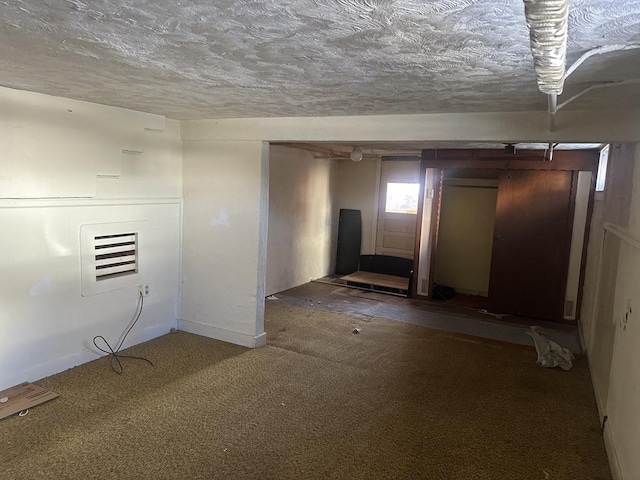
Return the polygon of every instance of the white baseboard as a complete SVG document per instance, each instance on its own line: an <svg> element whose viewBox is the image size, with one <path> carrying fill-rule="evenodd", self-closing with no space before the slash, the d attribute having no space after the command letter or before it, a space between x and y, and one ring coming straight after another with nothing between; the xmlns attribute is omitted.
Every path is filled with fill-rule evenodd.
<svg viewBox="0 0 640 480"><path fill-rule="evenodd" d="M0 379L0 391L26 381L34 382L46 377L56 374L96 359L104 354L96 351L89 339L82 342L82 350L63 357L55 358L39 364L25 367L25 369ZM163 335L168 333L170 329L177 326L177 321L171 321L149 326L143 330L137 331L133 330L122 348L127 348Z"/></svg>
<svg viewBox="0 0 640 480"><path fill-rule="evenodd" d="M605 422L603 434L604 443L612 478L612 480L623 480L622 474L618 460L615 446L609 424ZM606 398L603 394L598 377L593 368L589 356L589 351L585 349L586 350L591 379L597 406L599 419L601 424L605 415L607 415L606 408Z"/></svg>
<svg viewBox="0 0 640 480"><path fill-rule="evenodd" d="M35 365L30 366L17 372L13 372L6 377L0 379L0 391L25 382L34 382L41 379L87 362L97 357L86 358L87 352L77 352L70 355L54 359Z"/></svg>
<svg viewBox="0 0 640 480"><path fill-rule="evenodd" d="M602 419L606 414L606 399L601 390L600 383L598 380L598 375L594 370L587 351L587 359L590 372L590 375L595 397L600 421L602 421Z"/></svg>
<svg viewBox="0 0 640 480"><path fill-rule="evenodd" d="M609 425L605 422L604 435L604 441L605 447L607 454L609 465L612 477L612 480L623 480L622 474L619 463L617 457L615 446L611 432Z"/></svg>
<svg viewBox="0 0 640 480"><path fill-rule="evenodd" d="M177 319L171 321L153 325L147 327L136 334L134 328L131 333L133 338L129 337L128 341L125 342L122 348L128 348L137 344L151 340L169 333L172 328L177 328L178 324ZM96 359L95 354L92 359Z"/></svg>
<svg viewBox="0 0 640 480"><path fill-rule="evenodd" d="M199 335L250 348L257 348L266 345L266 332L256 335L252 335L216 326L201 323L189 320L179 319L179 330L189 333Z"/></svg>

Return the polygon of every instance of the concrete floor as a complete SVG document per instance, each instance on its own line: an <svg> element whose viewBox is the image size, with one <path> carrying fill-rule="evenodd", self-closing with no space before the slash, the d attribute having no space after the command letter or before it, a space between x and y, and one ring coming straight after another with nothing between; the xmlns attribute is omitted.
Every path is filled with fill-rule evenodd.
<svg viewBox="0 0 640 480"><path fill-rule="evenodd" d="M575 353L582 353L577 327L514 316L499 319L472 308L450 305L443 302L430 302L360 290L318 282L311 282L277 294L278 301L291 305L337 312L363 319L377 317L450 332L458 333L516 344L533 346L533 340L525 333L530 326L537 325L543 328L548 338Z"/></svg>

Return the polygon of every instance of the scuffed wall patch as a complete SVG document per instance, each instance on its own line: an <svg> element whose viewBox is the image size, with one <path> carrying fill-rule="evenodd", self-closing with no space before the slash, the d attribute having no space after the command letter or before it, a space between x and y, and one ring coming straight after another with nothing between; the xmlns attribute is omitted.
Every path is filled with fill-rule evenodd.
<svg viewBox="0 0 640 480"><path fill-rule="evenodd" d="M53 283L50 278L47 276L43 278L30 289L30 296L37 296L50 294L55 292L55 288Z"/></svg>
<svg viewBox="0 0 640 480"><path fill-rule="evenodd" d="M220 211L218 218L212 217L211 218L210 225L215 228L220 227L225 227L230 228L231 226L229 218L229 216L225 211L221 210Z"/></svg>

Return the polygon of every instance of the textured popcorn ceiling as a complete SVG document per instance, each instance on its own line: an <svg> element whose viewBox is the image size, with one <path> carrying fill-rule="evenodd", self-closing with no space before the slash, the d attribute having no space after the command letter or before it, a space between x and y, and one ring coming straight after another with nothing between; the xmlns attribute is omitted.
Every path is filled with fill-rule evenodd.
<svg viewBox="0 0 640 480"><path fill-rule="evenodd" d="M0 0L0 85L167 115L177 119L261 116L293 116L402 114L444 112L545 110L547 98L537 90L522 1L516 0L138 0ZM585 51L596 46L640 42L640 0L574 0L570 2L569 64ZM595 82L640 77L640 49L592 58L566 82L565 98ZM639 106L639 84L590 92L569 108Z"/></svg>

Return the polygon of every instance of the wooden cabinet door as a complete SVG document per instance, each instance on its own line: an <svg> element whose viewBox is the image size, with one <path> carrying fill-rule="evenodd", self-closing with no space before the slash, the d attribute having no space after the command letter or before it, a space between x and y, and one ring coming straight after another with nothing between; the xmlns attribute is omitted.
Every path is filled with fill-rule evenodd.
<svg viewBox="0 0 640 480"><path fill-rule="evenodd" d="M491 311L516 314L550 320L562 320L570 246L573 210L572 189L572 171L562 171L506 170L501 172L498 189L489 290L489 304Z"/></svg>

